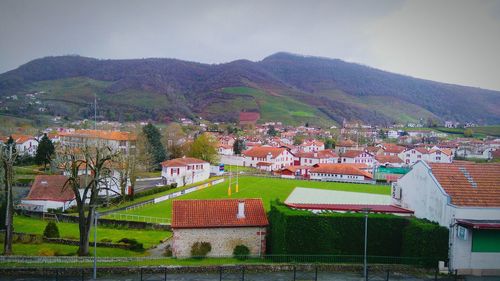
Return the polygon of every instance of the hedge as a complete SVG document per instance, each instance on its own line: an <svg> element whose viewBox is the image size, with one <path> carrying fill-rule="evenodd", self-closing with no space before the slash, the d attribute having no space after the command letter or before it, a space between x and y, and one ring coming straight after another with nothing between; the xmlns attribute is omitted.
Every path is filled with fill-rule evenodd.
<svg viewBox="0 0 500 281"><path fill-rule="evenodd" d="M279 202L272 202L269 214L270 227L267 245L270 253L274 255L364 255L364 214L356 213L333 213L315 214L308 211L291 209ZM368 244L367 255L372 256L380 256L430 258L433 262L437 259L445 260L448 253L448 230L436 224L417 219L383 214L370 214L368 221Z"/></svg>

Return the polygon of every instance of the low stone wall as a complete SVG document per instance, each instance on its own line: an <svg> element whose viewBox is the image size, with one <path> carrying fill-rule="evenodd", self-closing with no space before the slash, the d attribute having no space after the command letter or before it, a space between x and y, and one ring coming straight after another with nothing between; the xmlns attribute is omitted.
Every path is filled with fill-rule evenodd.
<svg viewBox="0 0 500 281"><path fill-rule="evenodd" d="M43 237L44 242L60 244L67 245L79 246L79 241L77 240L68 239L60 238L51 238ZM97 242L96 244L98 248L99 247L117 248L121 249L130 250L131 246L130 244L113 243L103 242ZM92 242L88 244L92 246L95 244Z"/></svg>
<svg viewBox="0 0 500 281"><path fill-rule="evenodd" d="M219 273L222 269L224 273L233 272L240 272L244 268L245 272L293 272L294 270L312 272L317 269L320 272L357 272L362 273L363 269L363 265L327 264L247 264L243 265L229 265L219 266L215 265L207 266L165 266L143 267L135 267L131 266L123 267L106 267L99 266L98 273L127 275L128 274L136 274L141 272L149 274L154 273ZM72 268L68 267L62 268L50 268L45 266L43 267L32 268L26 267L27 268L18 267L4 268L0 267L0 276L15 275L44 277L42 276L78 276L91 274L93 268ZM404 265L369 265L370 272L385 272L388 270L399 273L408 273L417 275L434 274L435 271L422 269Z"/></svg>

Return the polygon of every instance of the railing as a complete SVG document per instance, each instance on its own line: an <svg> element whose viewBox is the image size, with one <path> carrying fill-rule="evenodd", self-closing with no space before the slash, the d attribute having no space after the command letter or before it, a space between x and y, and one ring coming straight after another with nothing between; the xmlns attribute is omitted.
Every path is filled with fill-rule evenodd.
<svg viewBox="0 0 500 281"><path fill-rule="evenodd" d="M171 220L167 218L157 217L145 216L129 214L119 213L110 213L105 216L105 218L110 219L122 220L129 221L136 221L150 223L166 224L170 224Z"/></svg>

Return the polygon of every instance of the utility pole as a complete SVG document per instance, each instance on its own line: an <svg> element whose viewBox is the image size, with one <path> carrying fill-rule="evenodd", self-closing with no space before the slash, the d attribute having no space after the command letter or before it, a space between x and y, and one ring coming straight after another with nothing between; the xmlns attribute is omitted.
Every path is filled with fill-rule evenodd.
<svg viewBox="0 0 500 281"><path fill-rule="evenodd" d="M371 209L372 208L364 208L362 209L365 215L365 223L364 242L364 275L365 281L369 280L368 279L367 268L367 246L368 228L367 230L368 224L368 215Z"/></svg>
<svg viewBox="0 0 500 281"><path fill-rule="evenodd" d="M94 130L97 130L97 95L98 94L94 93Z"/></svg>
<svg viewBox="0 0 500 281"><path fill-rule="evenodd" d="M93 273L93 279L96 280L97 278L97 250L96 252L97 246L97 225L99 213L94 209L96 208L95 205L93 209L94 217L94 254Z"/></svg>

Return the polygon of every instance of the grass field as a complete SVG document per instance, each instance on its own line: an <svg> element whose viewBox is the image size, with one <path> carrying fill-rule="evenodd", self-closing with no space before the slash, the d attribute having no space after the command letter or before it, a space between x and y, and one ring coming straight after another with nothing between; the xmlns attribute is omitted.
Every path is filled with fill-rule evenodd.
<svg viewBox="0 0 500 281"><path fill-rule="evenodd" d="M135 238L139 243L143 243L145 250L160 243L160 240L171 236L171 232L160 230L147 230L125 229L121 229L98 227L97 236L97 240L100 241L103 239L111 239L113 243L123 238ZM21 216L16 216L14 219L14 225L15 231L34 234L42 234L46 226L47 222L42 220ZM78 240L79 235L78 224L74 223L68 223L60 222L57 223L60 234L62 238L66 238ZM93 243L93 229L92 227L90 239Z"/></svg>
<svg viewBox="0 0 500 281"><path fill-rule="evenodd" d="M291 180L285 179L257 177L241 177L239 180L239 192L236 194L234 185L231 198L262 198L266 210L269 210L271 200L279 199L284 201L295 187L315 188L324 189L346 191L382 194L390 194L390 186L360 184L324 182L312 181ZM172 200L168 200L157 204L149 205L142 208L132 210L123 213L146 216L171 218L172 206ZM226 182L179 197L179 199L205 199L228 198L228 182Z"/></svg>

